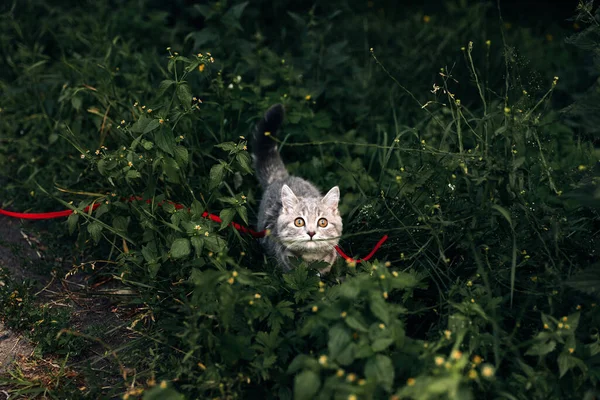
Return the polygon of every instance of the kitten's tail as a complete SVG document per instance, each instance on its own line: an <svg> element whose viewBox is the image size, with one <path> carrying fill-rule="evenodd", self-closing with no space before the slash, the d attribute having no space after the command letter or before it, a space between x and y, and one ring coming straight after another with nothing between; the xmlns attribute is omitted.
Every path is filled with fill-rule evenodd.
<svg viewBox="0 0 600 400"><path fill-rule="evenodd" d="M259 181L262 187L265 188L273 182L287 177L288 173L277 149L276 141L272 139L276 134L282 124L285 113L283 106L279 103L270 107L263 118L257 125L254 133L253 150L254 167Z"/></svg>

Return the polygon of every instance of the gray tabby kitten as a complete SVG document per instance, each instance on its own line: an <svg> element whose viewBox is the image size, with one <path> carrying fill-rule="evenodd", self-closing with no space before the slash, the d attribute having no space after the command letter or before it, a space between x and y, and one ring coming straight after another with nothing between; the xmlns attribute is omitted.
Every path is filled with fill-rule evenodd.
<svg viewBox="0 0 600 400"><path fill-rule="evenodd" d="M275 257L286 272L291 269L289 257L300 257L306 261L325 261L330 265L320 270L321 274L329 272L337 256L334 246L337 245L342 232L342 221L338 209L340 194L339 189L336 185L324 197L313 184L301 178L289 175L279 154L276 143L270 136L275 136L284 119L284 107L277 103L267 111L264 117L257 125L254 136L253 153L255 171L264 192L260 205L257 228L270 231L269 235L260 240L268 254Z"/></svg>

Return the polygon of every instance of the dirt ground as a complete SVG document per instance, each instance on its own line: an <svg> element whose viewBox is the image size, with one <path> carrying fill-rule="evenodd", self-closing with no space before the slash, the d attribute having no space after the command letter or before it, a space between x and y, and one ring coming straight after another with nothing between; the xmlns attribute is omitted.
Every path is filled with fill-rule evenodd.
<svg viewBox="0 0 600 400"><path fill-rule="evenodd" d="M24 279L27 275L27 271L22 261L24 259L34 260L39 257L37 251L32 248L22 229L21 223L17 220L13 220L7 217L0 216L0 267L8 269L15 279ZM7 329L2 322L2 310L0 310L0 374L5 373L8 368L18 355L29 356L33 351L33 345L21 334ZM15 249L22 249L22 251L17 257Z"/></svg>
<svg viewBox="0 0 600 400"><path fill-rule="evenodd" d="M94 271L66 276L66 272L74 268L71 262L52 260L47 259L50 255L35 233L39 231L40 224L33 221L23 221L0 216L0 267L9 270L12 280L33 279L37 282L36 290L39 290L36 300L40 303L69 309L70 314L71 330L75 332L85 332L86 328L91 326L102 327L103 332L111 332L110 338L103 343L114 349L135 335L126 328L135 311L128 309L121 310L114 300L115 296L128 294L128 290L112 280L101 276ZM34 355L35 344L29 340L24 332L16 332L6 327L2 322L3 313L0 309L0 377L5 376L12 369L17 368L21 371L32 370L31 366L43 363L54 366L54 356L48 353L41 360ZM110 370L111 357L106 357L106 348L92 341L84 352L78 356L69 358L69 364L93 362L98 370ZM56 271L53 278L51 274L39 275L40 267L34 264L51 263ZM0 400L10 392L10 388L0 388ZM34 375L39 376L39 370Z"/></svg>

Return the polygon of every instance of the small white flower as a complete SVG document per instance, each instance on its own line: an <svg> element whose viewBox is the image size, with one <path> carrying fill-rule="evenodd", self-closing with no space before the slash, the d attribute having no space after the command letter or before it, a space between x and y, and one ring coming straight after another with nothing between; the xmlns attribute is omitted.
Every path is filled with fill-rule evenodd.
<svg viewBox="0 0 600 400"><path fill-rule="evenodd" d="M233 83L231 83L228 85L228 89L233 89L234 87Z"/></svg>

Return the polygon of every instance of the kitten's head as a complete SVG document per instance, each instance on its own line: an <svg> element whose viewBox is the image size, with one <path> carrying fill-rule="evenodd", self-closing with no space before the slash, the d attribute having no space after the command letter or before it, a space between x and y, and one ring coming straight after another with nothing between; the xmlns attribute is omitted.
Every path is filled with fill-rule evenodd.
<svg viewBox="0 0 600 400"><path fill-rule="evenodd" d="M297 197L288 186L283 185L281 192L282 209L277 221L278 233L279 238L286 247L293 252L302 254L309 253L324 253L337 245L342 232L342 221L338 209L340 194L338 186L334 187L323 197Z"/></svg>

